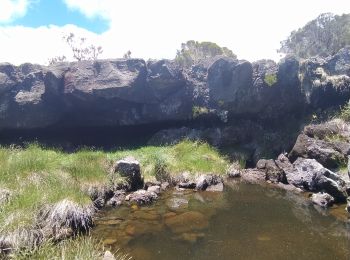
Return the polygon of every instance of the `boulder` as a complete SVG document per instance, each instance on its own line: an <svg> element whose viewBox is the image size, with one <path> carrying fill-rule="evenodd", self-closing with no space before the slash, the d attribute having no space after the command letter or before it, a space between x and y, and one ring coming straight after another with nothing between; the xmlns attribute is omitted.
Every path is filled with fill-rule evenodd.
<svg viewBox="0 0 350 260"><path fill-rule="evenodd" d="M343 142L333 142L311 138L304 134L299 135L295 144L289 155L289 157L293 160L299 157L314 159L316 160L326 167L335 168L342 164L347 160L347 156L350 152L350 144Z"/></svg>
<svg viewBox="0 0 350 260"><path fill-rule="evenodd" d="M271 159L269 160L262 159L258 161L257 164L256 168L260 170L264 170L265 172L265 179L270 182L275 183L281 182L286 184L287 182L285 172L280 168L278 166L275 162L275 161Z"/></svg>
<svg viewBox="0 0 350 260"><path fill-rule="evenodd" d="M298 158L293 164L293 168L291 171L287 171L286 174L288 183L292 184L297 187L307 191L318 192L325 192L329 194L334 198L336 202L344 202L347 196L346 191L346 184L344 180L337 174L324 167L314 159L310 159Z"/></svg>
<svg viewBox="0 0 350 260"><path fill-rule="evenodd" d="M241 170L239 165L235 163L233 164L231 164L227 172L228 177L231 178L236 178L241 177Z"/></svg>
<svg viewBox="0 0 350 260"><path fill-rule="evenodd" d="M158 194L160 194L161 190L161 187L157 185L155 186L149 186L147 189L148 192L152 192Z"/></svg>
<svg viewBox="0 0 350 260"><path fill-rule="evenodd" d="M117 191L115 191L113 197L109 200L107 201L107 205L115 207L122 205L126 197L125 191L119 190Z"/></svg>
<svg viewBox="0 0 350 260"><path fill-rule="evenodd" d="M196 184L195 189L198 190L202 190L200 191L206 190L209 186L216 185L223 182L222 178L221 177L217 175L209 174L207 175L203 174L199 176L198 176L195 181Z"/></svg>
<svg viewBox="0 0 350 260"><path fill-rule="evenodd" d="M254 169L245 169L241 171L241 178L246 181L250 183L262 183L266 181L266 175L264 170Z"/></svg>
<svg viewBox="0 0 350 260"><path fill-rule="evenodd" d="M320 193L316 193L312 194L311 199L314 204L319 206L323 208L327 208L331 206L334 202L334 198L330 195L328 193L318 192Z"/></svg>
<svg viewBox="0 0 350 260"><path fill-rule="evenodd" d="M139 205L146 205L151 203L157 199L158 197L156 193L144 190L138 190L126 196L125 200L130 202L131 203L135 203Z"/></svg>
<svg viewBox="0 0 350 260"><path fill-rule="evenodd" d="M143 179L141 175L140 163L134 158L132 157L127 157L125 158L117 161L113 167L113 173L117 173L121 176L120 177L124 178L127 183L127 190L132 191L134 191L138 189L143 187Z"/></svg>

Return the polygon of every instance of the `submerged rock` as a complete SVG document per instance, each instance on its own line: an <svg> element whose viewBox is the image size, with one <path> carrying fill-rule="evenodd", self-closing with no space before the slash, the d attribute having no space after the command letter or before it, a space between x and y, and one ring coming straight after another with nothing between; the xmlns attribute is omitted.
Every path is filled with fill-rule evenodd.
<svg viewBox="0 0 350 260"><path fill-rule="evenodd" d="M323 208L331 207L334 202L334 198L330 195L328 193L318 192L320 193L316 193L312 194L311 199L313 203Z"/></svg>
<svg viewBox="0 0 350 260"><path fill-rule="evenodd" d="M144 190L138 190L126 196L125 200L130 202L131 203L135 203L139 205L146 205L151 203L158 198L158 197L156 193Z"/></svg>
<svg viewBox="0 0 350 260"><path fill-rule="evenodd" d="M169 228L170 228L173 233L186 233L188 232L202 230L208 227L209 223L205 216L202 213L194 211L190 211L165 219L165 225Z"/></svg>
<svg viewBox="0 0 350 260"><path fill-rule="evenodd" d="M132 157L127 157L123 159L116 162L113 168L114 173L118 173L123 179L124 177L127 184L127 190L134 191L143 187L143 179L141 175L140 163L134 158Z"/></svg>
<svg viewBox="0 0 350 260"><path fill-rule="evenodd" d="M179 210L188 208L188 203L189 203L188 199L184 198L181 198L175 197L167 200L166 203L167 207L171 210Z"/></svg>

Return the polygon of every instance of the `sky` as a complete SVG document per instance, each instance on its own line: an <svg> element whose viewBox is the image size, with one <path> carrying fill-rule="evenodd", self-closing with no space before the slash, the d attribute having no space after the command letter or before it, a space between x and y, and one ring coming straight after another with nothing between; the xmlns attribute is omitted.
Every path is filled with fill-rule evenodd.
<svg viewBox="0 0 350 260"><path fill-rule="evenodd" d="M133 58L155 59L166 58L174 58L182 43L189 40L210 41L229 48L241 59L252 61L263 59L273 59L277 61L282 56L277 53L281 41L287 38L290 32L301 27L322 13L329 12L337 14L350 13L350 0L188 0L32 0L0 0L0 62L9 62L17 65L27 62L43 64L47 64L49 59L56 56L65 55L70 61L72 57L71 50L62 38L70 33L74 33L78 37L85 37L87 42L103 48L103 52L100 58L119 58L130 49Z"/></svg>

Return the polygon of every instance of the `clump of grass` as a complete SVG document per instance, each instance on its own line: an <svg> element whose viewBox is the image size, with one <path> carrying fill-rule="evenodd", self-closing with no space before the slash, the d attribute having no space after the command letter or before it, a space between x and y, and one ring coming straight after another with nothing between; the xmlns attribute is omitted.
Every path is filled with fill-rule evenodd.
<svg viewBox="0 0 350 260"><path fill-rule="evenodd" d="M20 252L17 253L12 256L14 259L21 260L29 259L38 260L43 260L47 259L54 260L60 260L64 259L71 260L95 260L102 259L105 251L103 244L89 237L77 237L79 238L66 240L58 244L53 243L49 241L45 243L40 247L33 250ZM114 257L118 260L129 260L132 258L125 254L118 251L114 253Z"/></svg>
<svg viewBox="0 0 350 260"><path fill-rule="evenodd" d="M343 119L344 121L349 122L350 120L350 100L343 108L342 106L339 116L339 118Z"/></svg>

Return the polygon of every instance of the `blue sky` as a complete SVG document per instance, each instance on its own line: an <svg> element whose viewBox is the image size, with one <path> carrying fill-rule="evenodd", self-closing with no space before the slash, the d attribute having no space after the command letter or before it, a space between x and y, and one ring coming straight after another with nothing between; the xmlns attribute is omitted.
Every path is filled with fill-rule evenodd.
<svg viewBox="0 0 350 260"><path fill-rule="evenodd" d="M350 0L208 0L0 0L0 62L9 62L16 64L27 62L45 64L53 57L63 55L72 60L72 54L70 49L62 39L66 35L73 33L79 37L85 37L89 44L102 46L103 52L100 58L119 58L130 49L132 57L148 59L174 58L182 43L189 40L210 41L229 48L241 59L252 61L263 59L273 59L277 61L282 57L276 51L280 46L280 41L284 40L292 31L301 27L322 13L329 12L337 14L350 13Z"/></svg>
<svg viewBox="0 0 350 260"><path fill-rule="evenodd" d="M63 0L38 0L32 2L29 6L27 11L25 15L7 23L9 25L20 25L34 28L47 25L52 25L63 26L67 24L73 24L77 26L99 34L104 32L109 29L109 20L103 18L97 15L93 17L87 17L77 9L68 8L68 7Z"/></svg>

